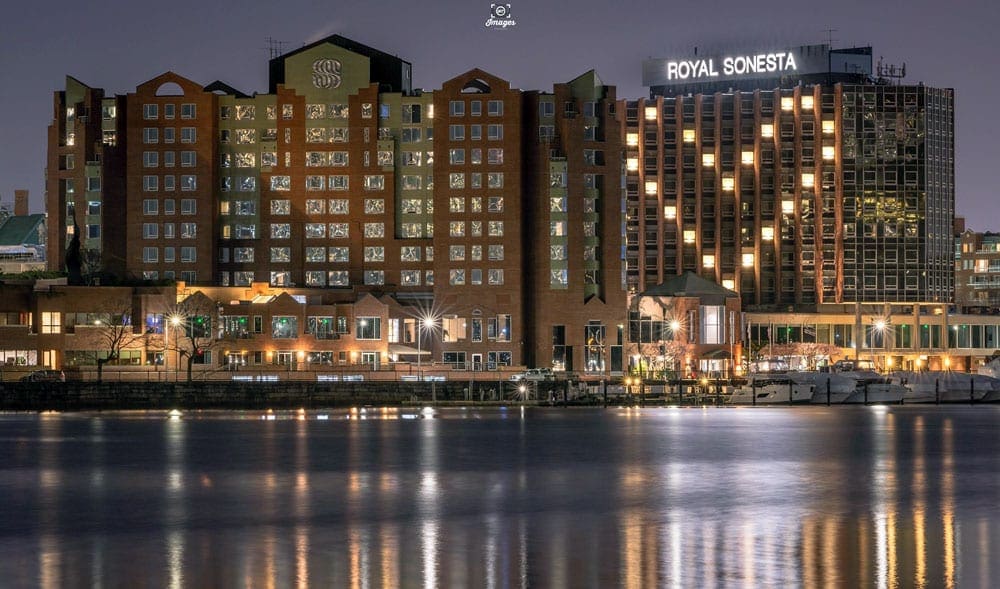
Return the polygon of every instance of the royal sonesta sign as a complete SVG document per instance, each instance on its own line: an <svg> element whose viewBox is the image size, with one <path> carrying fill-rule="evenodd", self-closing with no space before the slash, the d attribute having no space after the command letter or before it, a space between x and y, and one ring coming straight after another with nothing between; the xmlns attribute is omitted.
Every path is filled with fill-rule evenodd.
<svg viewBox="0 0 1000 589"><path fill-rule="evenodd" d="M829 48L824 44L790 49L759 52L733 52L729 54L690 57L681 59L650 59L643 62L643 83L647 86L657 86L690 83L699 83L749 78L773 77L826 72L829 67Z"/></svg>
<svg viewBox="0 0 1000 589"><path fill-rule="evenodd" d="M723 76L743 75L749 73L768 73L797 71L797 66L793 52L782 52L730 57L724 57L719 64L714 58L672 61L668 61L666 65L667 81L680 80L697 80L705 78L717 78Z"/></svg>

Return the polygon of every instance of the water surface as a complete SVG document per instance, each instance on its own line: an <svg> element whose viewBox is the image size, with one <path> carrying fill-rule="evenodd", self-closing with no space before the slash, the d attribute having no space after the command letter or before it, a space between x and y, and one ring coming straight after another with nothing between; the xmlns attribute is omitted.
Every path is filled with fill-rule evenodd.
<svg viewBox="0 0 1000 589"><path fill-rule="evenodd" d="M996 587L1000 579L1000 406L871 408L867 407L672 409L400 409L276 414L202 413L169 420L165 414L25 414L0 416L0 580L10 587L655 587L787 587L791 586Z"/></svg>

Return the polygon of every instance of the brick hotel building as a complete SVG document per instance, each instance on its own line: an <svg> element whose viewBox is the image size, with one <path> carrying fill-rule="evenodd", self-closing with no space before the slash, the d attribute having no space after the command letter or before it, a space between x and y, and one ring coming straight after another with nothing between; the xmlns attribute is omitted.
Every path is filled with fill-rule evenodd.
<svg viewBox="0 0 1000 589"><path fill-rule="evenodd" d="M348 305L337 306L331 322L390 341L415 359L413 347L431 350L433 360L477 369L526 364L600 373L622 366L622 310L625 304L621 250L620 128L615 116L616 95L591 72L546 92L523 92L487 72L472 70L445 82L434 92L412 88L410 63L336 35L270 60L268 93L244 93L220 81L202 85L169 71L115 97L68 77L65 90L56 92L49 142L47 205L50 215L50 270L65 269L65 252L74 231L80 231L86 269L131 279L184 281L184 288L239 287L250 293L262 288L315 289L322 300L361 301L367 295L395 300L386 324L376 331ZM319 344L341 358L350 339L332 338ZM298 335L316 335L304 318ZM421 329L424 316L432 316L433 324ZM387 361L384 351L374 364Z"/></svg>

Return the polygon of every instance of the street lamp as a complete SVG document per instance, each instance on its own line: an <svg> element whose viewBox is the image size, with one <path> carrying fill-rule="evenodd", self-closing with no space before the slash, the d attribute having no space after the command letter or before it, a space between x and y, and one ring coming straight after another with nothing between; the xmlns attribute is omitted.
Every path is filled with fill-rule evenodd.
<svg viewBox="0 0 1000 589"><path fill-rule="evenodd" d="M182 318L179 314L171 314L167 319L167 324L165 337L164 360L165 371L168 371L168 361L169 341L170 329L171 327L175 328L180 325ZM179 358L177 358L177 362L175 362L175 382L177 379L176 369L179 362ZM169 381L169 374L168 379Z"/></svg>
<svg viewBox="0 0 1000 589"><path fill-rule="evenodd" d="M885 347L884 342L884 336L888 326L887 321L883 318L879 317L877 318L873 318L872 323L873 326L871 339L870 352L873 368L877 370L877 366L875 364L875 352L874 350L876 342L875 335L877 333L882 344L880 347Z"/></svg>
<svg viewBox="0 0 1000 589"><path fill-rule="evenodd" d="M417 348L418 352L417 356L418 372L418 379L423 381L421 364L422 356L421 345L422 331L425 329L432 329L436 324L434 317L427 317L419 318L417 322Z"/></svg>

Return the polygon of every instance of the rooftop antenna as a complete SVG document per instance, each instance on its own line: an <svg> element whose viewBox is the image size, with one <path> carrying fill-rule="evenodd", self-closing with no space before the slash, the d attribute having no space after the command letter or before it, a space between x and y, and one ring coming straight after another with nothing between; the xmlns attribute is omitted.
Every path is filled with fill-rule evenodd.
<svg viewBox="0 0 1000 589"><path fill-rule="evenodd" d="M883 59L880 55L876 68L876 77L881 80L885 80L889 82L898 84L901 79L905 77L906 73L906 66L905 62L900 66L893 64L883 64Z"/></svg>
<svg viewBox="0 0 1000 589"><path fill-rule="evenodd" d="M834 40L837 40L833 37L833 33L838 32L838 29L830 28L823 31L827 33L828 40L827 38L829 48L832 48Z"/></svg>
<svg viewBox="0 0 1000 589"><path fill-rule="evenodd" d="M269 54L269 59L274 59L280 56L284 51L284 47L287 43L268 36L265 40L267 46L266 48Z"/></svg>

